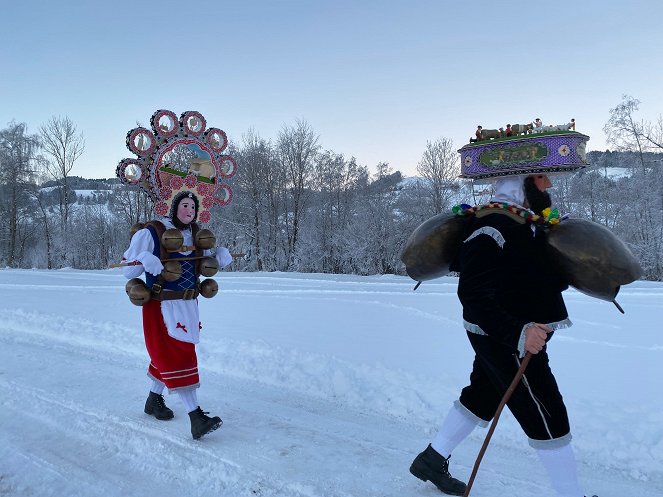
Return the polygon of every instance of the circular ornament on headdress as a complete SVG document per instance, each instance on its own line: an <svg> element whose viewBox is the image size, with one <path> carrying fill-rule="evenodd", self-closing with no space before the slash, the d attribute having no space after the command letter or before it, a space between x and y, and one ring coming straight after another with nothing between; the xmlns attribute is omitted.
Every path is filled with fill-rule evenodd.
<svg viewBox="0 0 663 497"><path fill-rule="evenodd" d="M205 140L214 151L218 153L222 152L227 146L227 137L225 132L217 128L210 128L204 133Z"/></svg>
<svg viewBox="0 0 663 497"><path fill-rule="evenodd" d="M204 117L199 112L195 111L188 111L183 113L180 119L180 124L185 134L190 135L197 136L201 135L204 131L206 126L206 121Z"/></svg>
<svg viewBox="0 0 663 497"><path fill-rule="evenodd" d="M572 172L587 166L586 147L589 136L573 131L552 131L481 140L464 146L458 151L461 155L461 178L484 181L512 175L549 174Z"/></svg>
<svg viewBox="0 0 663 497"><path fill-rule="evenodd" d="M154 134L146 128L139 127L129 131L127 134L126 143L128 149L137 155L142 156L148 156L156 149L156 142Z"/></svg>
<svg viewBox="0 0 663 497"><path fill-rule="evenodd" d="M220 172L221 177L226 178L230 178L235 174L236 170L236 166L235 162L233 158L229 156L221 156L221 164L219 174Z"/></svg>
<svg viewBox="0 0 663 497"><path fill-rule="evenodd" d="M177 133L179 128L179 121L176 115L172 111L166 110L157 110L152 116L150 121L153 132L163 137L170 137Z"/></svg>
<svg viewBox="0 0 663 497"><path fill-rule="evenodd" d="M157 215L166 216L170 210L172 201L180 191L187 190L196 193L201 201L199 206L198 221L204 223L211 221L211 208L227 205L232 200L232 189L228 184L220 182L232 177L236 171L236 164L232 156L222 154L228 144L227 134L222 130L214 127L207 128L207 122L203 115L196 111L186 111L179 117L172 111L159 109L150 117L151 130L143 127L134 128L127 133L126 143L129 150L138 157L123 159L117 167L116 174L122 183L129 186L140 186L154 202L154 210Z"/></svg>
<svg viewBox="0 0 663 497"><path fill-rule="evenodd" d="M232 190L229 185L225 184L220 184L218 191L219 195L214 198L216 203L221 206L227 205L232 199Z"/></svg>
<svg viewBox="0 0 663 497"><path fill-rule="evenodd" d="M146 179L146 172L143 168L141 161L134 159L123 159L118 165L116 169L116 174L122 183L129 185L138 185Z"/></svg>

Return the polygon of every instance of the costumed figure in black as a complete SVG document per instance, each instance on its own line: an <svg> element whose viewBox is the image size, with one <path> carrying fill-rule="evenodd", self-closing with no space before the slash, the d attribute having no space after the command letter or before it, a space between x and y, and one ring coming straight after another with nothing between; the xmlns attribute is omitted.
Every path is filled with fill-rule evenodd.
<svg viewBox="0 0 663 497"><path fill-rule="evenodd" d="M450 268L460 272L458 294L463 307L464 325L475 356L469 384L452 407L432 442L412 463L411 472L417 477L434 482L443 492L453 495L463 495L466 485L453 477L448 472L449 458L455 447L469 435L477 425L486 426L493 417L501 399L514 376L526 351L533 354L525 375L507 404L542 461L558 494L565 497L580 497L584 495L578 484L567 411L548 362L546 344L556 329L571 326L561 293L567 286L554 271L554 265L546 258L544 234L532 224L518 221L497 211L479 218L473 218L458 256ZM493 201L540 213L550 206L550 198L545 190L552 184L546 175L525 176L513 176L496 180Z"/></svg>
<svg viewBox="0 0 663 497"><path fill-rule="evenodd" d="M589 137L573 131L562 131L550 136L528 136L495 144L471 143L461 148L462 178L493 182L494 194L490 204L454 206L453 213L437 214L423 223L412 233L401 256L408 274L419 283L455 271L459 272L458 296L463 308L464 327L475 355L469 382L445 417L437 434L425 450L414 459L409 471L420 480L433 482L444 494L465 495L469 490L468 485L450 475L449 464L452 451L478 426L486 426L497 419L504 402L520 425L543 465L558 497L581 497L585 495L579 486L567 410L550 367L546 345L556 330L571 325L561 293L570 285L589 295L612 302L621 310L615 299L621 285L634 281L641 276L641 268L626 245L604 227L586 220L560 218L558 209L551 209L549 174L562 174L586 167L585 145Z"/></svg>

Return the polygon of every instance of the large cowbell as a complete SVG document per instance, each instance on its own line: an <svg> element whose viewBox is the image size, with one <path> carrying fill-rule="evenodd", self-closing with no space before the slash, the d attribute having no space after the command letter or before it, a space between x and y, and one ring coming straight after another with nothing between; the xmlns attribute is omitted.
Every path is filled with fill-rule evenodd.
<svg viewBox="0 0 663 497"><path fill-rule="evenodd" d="M642 269L628 247L607 228L591 221L579 219L568 219L551 228L547 235L547 249L569 285L586 294L607 301L614 301L621 285L631 283L642 276Z"/></svg>
<svg viewBox="0 0 663 497"><path fill-rule="evenodd" d="M613 302L621 286L632 282L641 277L642 271L636 259L626 245L605 227L591 221L578 219L568 219L547 229L547 248L551 259L566 282L578 290L593 297ZM465 233L464 227L466 219L447 212L432 217L417 227L409 238L401 257L406 267L407 274L413 279L419 282L441 277L449 273L449 267L457 255L462 244Z"/></svg>
<svg viewBox="0 0 663 497"><path fill-rule="evenodd" d="M465 223L465 219L449 212L436 215L423 222L410 236L401 255L401 260L405 264L407 274L413 279L420 282L444 276L450 272L449 266L455 258L461 246Z"/></svg>

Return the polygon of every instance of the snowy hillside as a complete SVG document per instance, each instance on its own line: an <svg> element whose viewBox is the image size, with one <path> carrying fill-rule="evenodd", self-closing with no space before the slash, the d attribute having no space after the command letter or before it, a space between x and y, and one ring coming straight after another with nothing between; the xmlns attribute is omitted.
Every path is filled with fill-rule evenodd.
<svg viewBox="0 0 663 497"><path fill-rule="evenodd" d="M28 271L0 269L0 496L93 496L430 497L442 494L408 474L413 457L428 444L442 418L468 378L472 356L462 327L454 277L425 283L414 293L411 279L396 276L364 277L287 273L219 273L219 296L201 301L203 328L199 356L202 386L198 393L202 408L224 418L223 428L194 443L190 436L188 418L177 396L165 396L176 417L163 423L141 412L149 388L139 308L131 305L123 290L125 280L119 271ZM574 327L557 332L549 347L552 364L569 409L581 481L587 493L607 497L659 497L663 492L663 283L638 282L623 288L617 299L627 312L622 316L612 305L569 290L565 294ZM539 463L511 415L504 412L470 494L474 497L552 497ZM477 429L454 453L450 465L455 476L467 480L486 431Z"/></svg>

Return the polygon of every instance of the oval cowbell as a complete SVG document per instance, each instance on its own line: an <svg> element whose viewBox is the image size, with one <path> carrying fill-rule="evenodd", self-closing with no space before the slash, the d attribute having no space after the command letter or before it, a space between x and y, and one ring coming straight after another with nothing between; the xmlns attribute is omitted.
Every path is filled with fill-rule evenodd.
<svg viewBox="0 0 663 497"><path fill-rule="evenodd" d="M207 298L211 298L218 294L218 284L214 279L208 278L201 282L200 287L200 293L203 297Z"/></svg>
<svg viewBox="0 0 663 497"><path fill-rule="evenodd" d="M547 234L547 250L568 283L578 290L588 295L607 301L614 301L621 285L629 284L642 276L642 269L628 247L607 228L591 221L579 219L568 219L550 228Z"/></svg>
<svg viewBox="0 0 663 497"><path fill-rule="evenodd" d="M210 230L206 229L201 229L196 233L194 243L197 248L205 250L206 249L210 249L214 247L216 243L216 238L214 234Z"/></svg>
<svg viewBox="0 0 663 497"><path fill-rule="evenodd" d="M145 304L150 301L151 297L151 290L143 283L141 284L136 284L131 287L128 293L130 300L134 305L141 306Z"/></svg>
<svg viewBox="0 0 663 497"><path fill-rule="evenodd" d="M452 213L442 213L430 218L417 227L409 238L404 249L401 254L401 260L405 264L407 274L416 281L424 281L440 277L449 273L449 267L457 255L463 239L465 219Z"/></svg>
<svg viewBox="0 0 663 497"><path fill-rule="evenodd" d="M179 250L182 246L184 241L183 236L180 230L175 228L171 228L164 231L161 237L161 242L165 249L170 252L174 252Z"/></svg>

